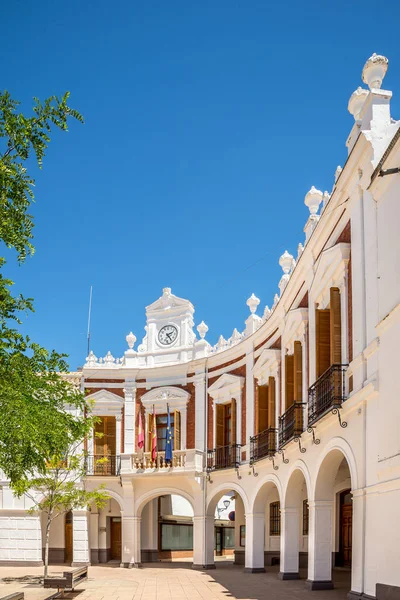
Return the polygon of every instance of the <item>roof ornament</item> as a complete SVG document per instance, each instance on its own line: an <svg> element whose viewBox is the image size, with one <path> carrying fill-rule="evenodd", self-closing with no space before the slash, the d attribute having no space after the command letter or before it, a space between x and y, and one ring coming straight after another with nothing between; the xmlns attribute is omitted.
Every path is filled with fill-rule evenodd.
<svg viewBox="0 0 400 600"><path fill-rule="evenodd" d="M279 295L276 293L274 297L274 301L272 307L272 311L274 310L279 301Z"/></svg>
<svg viewBox="0 0 400 600"><path fill-rule="evenodd" d="M256 312L257 308L260 303L260 299L255 296L253 292L250 297L246 302L246 303L250 310L251 314L253 314Z"/></svg>
<svg viewBox="0 0 400 600"><path fill-rule="evenodd" d="M269 319L271 315L271 311L268 305L266 305L264 310L263 317L265 321Z"/></svg>
<svg viewBox="0 0 400 600"><path fill-rule="evenodd" d="M335 171L334 179L336 183L340 175L343 170L343 168L339 165L338 165Z"/></svg>
<svg viewBox="0 0 400 600"><path fill-rule="evenodd" d="M220 336L217 343L216 348L217 351L221 351L225 349L227 346L227 341L221 334Z"/></svg>
<svg viewBox="0 0 400 600"><path fill-rule="evenodd" d="M242 336L237 329L238 328L234 328L230 341L232 345L238 343L242 338Z"/></svg>
<svg viewBox="0 0 400 600"><path fill-rule="evenodd" d="M196 328L199 334L201 339L204 339L209 329L207 325L206 325L203 320Z"/></svg>
<svg viewBox="0 0 400 600"><path fill-rule="evenodd" d="M131 331L126 337L126 341L130 350L134 349L133 348L137 338L136 337Z"/></svg>
<svg viewBox="0 0 400 600"><path fill-rule="evenodd" d="M301 242L298 244L297 253L297 259L298 261L304 251L304 247L302 243Z"/></svg>
<svg viewBox="0 0 400 600"><path fill-rule="evenodd" d="M286 287L289 280L291 272L294 267L293 263L294 257L286 250L279 259L279 263L284 273L278 285L281 295Z"/></svg>
<svg viewBox="0 0 400 600"><path fill-rule="evenodd" d="M165 310L171 306L171 288L167 287L165 288L163 288L162 305Z"/></svg>
<svg viewBox="0 0 400 600"><path fill-rule="evenodd" d="M369 94L368 90L363 88L359 87L353 93L350 98L348 104L348 110L353 116L356 122L360 122L360 114L363 107L366 99Z"/></svg>
<svg viewBox="0 0 400 600"><path fill-rule="evenodd" d="M370 90L375 89L380 89L388 68L388 59L381 55L377 55L375 52L366 62L363 68L362 75L362 79L365 84L367 84Z"/></svg>

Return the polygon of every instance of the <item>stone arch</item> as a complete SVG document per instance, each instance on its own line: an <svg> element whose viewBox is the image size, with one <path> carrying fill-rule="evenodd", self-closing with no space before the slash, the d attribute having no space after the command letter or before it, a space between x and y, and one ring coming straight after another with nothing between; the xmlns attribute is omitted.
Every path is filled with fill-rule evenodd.
<svg viewBox="0 0 400 600"><path fill-rule="evenodd" d="M286 508L296 506L299 502L301 494L301 485L304 481L306 485L307 497L310 500L312 491L311 478L308 468L304 461L299 459L294 463L289 472L285 488L283 492L283 500L282 505Z"/></svg>
<svg viewBox="0 0 400 600"><path fill-rule="evenodd" d="M225 493L231 491L238 493L243 503L245 512L246 513L250 512L250 505L248 497L245 491L238 484L234 483L227 482L216 487L211 496L208 498L206 512L206 516L214 518L216 506L217 506L218 502Z"/></svg>
<svg viewBox="0 0 400 600"><path fill-rule="evenodd" d="M121 495L114 491L106 488L103 490L108 493L110 497L114 499L118 504L121 512L123 512L124 508L124 501Z"/></svg>
<svg viewBox="0 0 400 600"><path fill-rule="evenodd" d="M359 484L356 460L352 449L347 441L342 438L333 438L326 446L320 456L316 468L316 472L314 480L313 497L314 500L331 500L332 496L335 478L340 465L345 457L350 472L351 486L352 490L358 489Z"/></svg>
<svg viewBox="0 0 400 600"><path fill-rule="evenodd" d="M282 489L282 485L280 479L274 474L267 474L259 483L257 487L253 497L252 508L252 513L262 513L264 510L266 497L269 495L274 486L278 492L280 502L282 503L283 494Z"/></svg>
<svg viewBox="0 0 400 600"><path fill-rule="evenodd" d="M172 488L161 488L149 491L143 494L139 497L135 503L135 515L140 518L143 509L146 504L150 501L160 496L165 495L175 495L184 497L191 505L195 514L195 501L193 497L189 494L180 488Z"/></svg>

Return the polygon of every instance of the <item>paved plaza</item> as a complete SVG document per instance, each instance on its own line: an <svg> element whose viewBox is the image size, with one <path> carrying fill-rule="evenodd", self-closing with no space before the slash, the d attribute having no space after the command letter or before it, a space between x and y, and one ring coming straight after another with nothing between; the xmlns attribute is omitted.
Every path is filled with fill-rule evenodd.
<svg viewBox="0 0 400 600"><path fill-rule="evenodd" d="M89 579L77 588L77 594L65 594L65 598L79 598L79 600L155 600L196 599L217 600L228 599L237 600L301 600L309 597L313 600L345 600L350 581L350 572L337 570L334 575L335 589L330 591L310 591L306 589L304 580L292 581L279 581L278 576L278 567L268 568L268 573L254 574L244 573L242 567L234 566L229 562L220 562L216 569L202 572L193 570L190 563L165 563L144 565L141 569L121 569L117 565L93 566L89 568ZM53 594L50 590L44 590L36 579L44 572L41 567L0 567L0 598L16 591L25 591L25 600L44 600ZM61 574L64 569L62 566L51 566L50 575ZM301 576L306 577L305 571Z"/></svg>

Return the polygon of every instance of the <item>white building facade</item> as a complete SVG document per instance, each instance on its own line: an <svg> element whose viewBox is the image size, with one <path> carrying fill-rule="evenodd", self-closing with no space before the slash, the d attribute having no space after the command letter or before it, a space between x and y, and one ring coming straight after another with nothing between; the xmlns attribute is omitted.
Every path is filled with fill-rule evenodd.
<svg viewBox="0 0 400 600"><path fill-rule="evenodd" d="M104 510L76 511L55 523L50 541L52 561L76 564L118 560L123 567L139 566L148 561L192 558L194 568L214 568L216 555L234 554L234 562L249 572L260 572L277 563L281 580L298 578L304 572L310 590L333 588L335 567L348 568L350 597L400 598L400 380L397 375L400 332L400 128L390 113L391 92L381 88L389 61L374 54L365 64L362 75L365 88L358 88L350 98L349 109L355 121L347 141L348 157L343 168L337 167L331 194L311 188L304 200L310 212L296 258L285 252L279 260L283 273L272 306L257 315L259 301L253 294L247 301L250 312L243 332L234 329L231 337L212 346L206 340L208 328L203 322L195 327L193 305L165 288L160 298L146 308L146 335L136 350L134 334L127 335L128 349L120 360L109 354L99 360L91 351L81 372L76 373L101 420L102 442L94 437L87 441L88 468L87 487L105 484L111 498ZM42 518L26 514L27 500L13 497L6 480L0 482L0 564L39 563L42 559ZM167 409L171 418L175 444L171 464L164 459ZM151 457L151 432L155 413L158 444L157 458ZM145 430L145 448L138 448L139 422ZM104 455L109 462L95 462Z"/></svg>

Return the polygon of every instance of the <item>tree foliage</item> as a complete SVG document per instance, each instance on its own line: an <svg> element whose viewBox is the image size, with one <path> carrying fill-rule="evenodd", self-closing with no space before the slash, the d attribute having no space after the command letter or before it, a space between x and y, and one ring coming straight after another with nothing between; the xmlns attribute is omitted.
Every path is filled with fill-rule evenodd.
<svg viewBox="0 0 400 600"><path fill-rule="evenodd" d="M66 449L73 439L77 439L85 427L84 420L76 415L82 415L86 405L83 394L65 378L60 377L59 373L68 370L64 354L44 349L21 331L21 314L33 310L33 299L11 294L13 282L4 275L5 258L0 256L0 467L15 487L34 473L46 473L46 460ZM69 92L60 98L53 96L41 102L35 97L32 116L28 117L18 111L19 103L4 91L0 96L0 239L8 249L14 249L19 263L23 263L34 250L32 242L33 218L28 209L35 198L33 190L35 181L28 169L35 158L40 169L54 128L66 131L68 122L71 118L83 122L82 116L68 105ZM75 410L75 414L68 409L67 404Z"/></svg>
<svg viewBox="0 0 400 600"><path fill-rule="evenodd" d="M30 479L18 482L15 489L19 495L24 494L30 498L32 505L28 512L32 513L39 512L45 516L45 546L44 575L46 578L48 572L49 542L51 527L55 518L74 509L84 509L94 505L98 508L103 508L110 495L102 487L88 491L85 486L85 476L86 472L84 455L81 451L82 432L77 431L78 436L74 440L72 435L69 444L62 454L56 454L47 461L45 471L41 474ZM95 418L87 417L79 421L86 430L86 434L93 426Z"/></svg>

